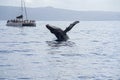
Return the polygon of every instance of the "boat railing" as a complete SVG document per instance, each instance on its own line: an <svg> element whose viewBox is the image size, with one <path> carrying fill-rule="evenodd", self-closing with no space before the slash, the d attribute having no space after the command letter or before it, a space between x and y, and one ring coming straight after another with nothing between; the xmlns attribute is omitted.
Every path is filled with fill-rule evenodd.
<svg viewBox="0 0 120 80"><path fill-rule="evenodd" d="M11 22L16 23L35 23L35 20L21 20L16 19L12 20L8 20L7 23Z"/></svg>

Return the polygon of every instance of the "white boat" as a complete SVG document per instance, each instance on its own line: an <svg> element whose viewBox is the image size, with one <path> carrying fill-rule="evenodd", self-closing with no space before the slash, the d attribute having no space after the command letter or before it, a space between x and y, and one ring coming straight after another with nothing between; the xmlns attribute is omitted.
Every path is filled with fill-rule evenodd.
<svg viewBox="0 0 120 80"><path fill-rule="evenodd" d="M22 26L20 27L24 26L28 26L35 27L36 25L35 21L33 20L20 20L14 19L16 20L8 20L6 26Z"/></svg>
<svg viewBox="0 0 120 80"><path fill-rule="evenodd" d="M21 26L19 27L26 26L35 27L36 25L36 24L35 20L28 20L27 17L27 13L25 5L25 2L22 0L21 1L21 15L16 17L15 19L7 20L7 22L6 26ZM25 12L25 18L23 15Z"/></svg>

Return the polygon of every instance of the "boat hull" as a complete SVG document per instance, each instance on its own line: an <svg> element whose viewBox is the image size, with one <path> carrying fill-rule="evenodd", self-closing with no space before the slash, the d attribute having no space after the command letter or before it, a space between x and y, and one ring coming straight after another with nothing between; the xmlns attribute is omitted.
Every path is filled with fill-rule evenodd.
<svg viewBox="0 0 120 80"><path fill-rule="evenodd" d="M29 27L36 27L36 24L34 23L27 23L17 22L19 23L15 22L9 22L5 25L8 26L14 26L18 27L16 26L23 27L21 26L26 27L24 26Z"/></svg>
<svg viewBox="0 0 120 80"><path fill-rule="evenodd" d="M37 25L34 23L23 23L22 26L31 26L35 27Z"/></svg>

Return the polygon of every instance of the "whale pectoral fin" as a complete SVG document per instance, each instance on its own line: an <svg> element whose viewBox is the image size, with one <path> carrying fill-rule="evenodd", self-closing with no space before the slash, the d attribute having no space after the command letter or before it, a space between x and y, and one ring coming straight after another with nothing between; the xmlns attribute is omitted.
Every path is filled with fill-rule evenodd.
<svg viewBox="0 0 120 80"><path fill-rule="evenodd" d="M57 31L54 29L57 29L57 27L47 24L46 26L48 30L52 33L55 33Z"/></svg>
<svg viewBox="0 0 120 80"><path fill-rule="evenodd" d="M79 21L76 21L72 23L63 31L66 33L72 29L78 22L79 24Z"/></svg>

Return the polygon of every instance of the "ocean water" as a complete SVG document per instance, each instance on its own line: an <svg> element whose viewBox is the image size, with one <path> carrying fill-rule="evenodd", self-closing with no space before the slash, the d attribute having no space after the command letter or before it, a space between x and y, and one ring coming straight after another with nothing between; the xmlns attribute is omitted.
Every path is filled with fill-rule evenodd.
<svg viewBox="0 0 120 80"><path fill-rule="evenodd" d="M0 80L120 80L120 21L82 21L73 28L68 34L70 38L68 41L64 42L59 42L53 41L57 38L52 34L51 34L47 28L44 26L47 24L55 25L64 29L73 21L37 21L37 27L11 27L5 26L6 22L7 21L0 21Z"/></svg>

